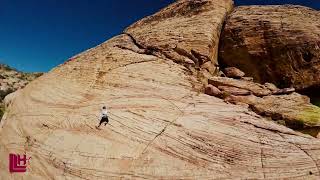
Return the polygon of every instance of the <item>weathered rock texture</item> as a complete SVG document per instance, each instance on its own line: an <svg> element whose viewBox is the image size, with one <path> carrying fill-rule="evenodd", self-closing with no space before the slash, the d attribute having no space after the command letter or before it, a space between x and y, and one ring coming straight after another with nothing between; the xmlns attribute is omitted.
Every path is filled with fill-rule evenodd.
<svg viewBox="0 0 320 180"><path fill-rule="evenodd" d="M198 82L185 66L170 58L147 53L148 49L137 44L136 36L123 34L72 58L67 62L29 84L17 94L10 107L5 119L1 121L0 138L0 179L81 179L179 179L246 178L250 179L277 178L318 178L320 163L320 141L310 136L304 135L269 121L243 107L225 103L220 99L196 92L193 84ZM191 4L205 2L205 9L200 8L195 13L181 12L175 22L184 25L185 19L200 19L191 25L185 24L184 30L177 28L178 33L172 27L172 36L168 33L161 42L176 38L177 34L196 28L199 34L215 33L220 24L211 24L209 31L207 26L203 26L201 12L210 9L218 13L214 16L224 19L222 15L231 7L231 1L217 0L213 1L179 1L166 9L171 9L181 3ZM21 153L25 152L32 157L28 172L24 174L8 174L8 158L9 152ZM110 124L100 130L93 128L98 122L96 115L103 104L108 106L110 113ZM145 25L154 23L153 29L160 28L159 33L174 25L167 19L172 19L173 12L154 21L147 21L150 17L142 21ZM181 46L187 53L192 46L196 50L198 42L191 39L184 39L185 45ZM130 31L148 34L147 30L143 33L141 27L133 25ZM204 40L201 44L209 47L211 41ZM156 33L151 33L144 38L152 39ZM148 45L157 47L157 44L150 41Z"/></svg>
<svg viewBox="0 0 320 180"><path fill-rule="evenodd" d="M320 85L320 12L306 7L289 5L282 6L249 6L237 7L229 17L227 21L221 37L220 56L220 62L225 65L238 67L249 76L254 77L255 81L262 83L267 82L271 82L281 87L288 87L292 86L299 90Z"/></svg>

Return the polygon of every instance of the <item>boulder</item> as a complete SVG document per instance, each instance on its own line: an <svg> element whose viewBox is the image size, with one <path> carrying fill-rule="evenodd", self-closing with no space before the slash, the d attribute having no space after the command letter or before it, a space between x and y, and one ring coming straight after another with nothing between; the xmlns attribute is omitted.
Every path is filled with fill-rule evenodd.
<svg viewBox="0 0 320 180"><path fill-rule="evenodd" d="M216 87L210 84L206 86L205 90L205 94L207 94L211 96L216 96L217 97L221 95L221 91Z"/></svg>
<svg viewBox="0 0 320 180"><path fill-rule="evenodd" d="M239 88L230 86L218 86L218 89L229 94L236 95L250 95L251 93L251 91L244 89Z"/></svg>
<svg viewBox="0 0 320 180"><path fill-rule="evenodd" d="M320 85L320 53L319 49L320 39L320 12L313 9L301 6L285 5L273 5L271 6L245 6L237 7L229 16L221 36L221 47L219 53L220 63L226 66L233 66L238 68L245 72L247 76L252 76L256 82L264 83L269 82L273 83L282 88L287 87L293 87L300 91L311 87Z"/></svg>
<svg viewBox="0 0 320 180"><path fill-rule="evenodd" d="M229 68L225 68L223 71L227 77L240 79L242 77L246 74L237 68L233 67L227 67Z"/></svg>
<svg viewBox="0 0 320 180"><path fill-rule="evenodd" d="M272 94L271 90L270 90L266 87L258 83L255 83L251 81L247 81L235 79L224 77L212 77L208 79L208 83L213 85L214 86L218 87L225 86L232 87L244 90L246 90L257 96L266 96Z"/></svg>

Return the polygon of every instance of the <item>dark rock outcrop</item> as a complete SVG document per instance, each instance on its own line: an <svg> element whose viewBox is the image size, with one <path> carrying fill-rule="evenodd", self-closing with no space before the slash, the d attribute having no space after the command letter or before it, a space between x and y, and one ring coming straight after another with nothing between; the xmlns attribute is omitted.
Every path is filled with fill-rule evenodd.
<svg viewBox="0 0 320 180"><path fill-rule="evenodd" d="M281 6L249 6L237 7L229 17L221 36L220 52L219 52L221 64L228 66L234 66L240 69L260 83L271 82L280 87L293 87L300 90L320 85L320 12L306 7L289 5Z"/></svg>

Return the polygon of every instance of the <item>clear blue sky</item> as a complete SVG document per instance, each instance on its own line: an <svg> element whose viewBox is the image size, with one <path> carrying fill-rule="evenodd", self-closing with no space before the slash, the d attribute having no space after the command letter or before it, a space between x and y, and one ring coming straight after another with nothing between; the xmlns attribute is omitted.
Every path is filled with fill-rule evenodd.
<svg viewBox="0 0 320 180"><path fill-rule="evenodd" d="M63 62L70 57L76 54L101 43L117 34L121 33L124 28L145 16L152 14L160 9L173 2L175 0L0 0L0 63L4 63L20 70L29 72L36 71L47 71ZM300 4L320 9L320 1L315 0L236 0L236 5L263 4Z"/></svg>

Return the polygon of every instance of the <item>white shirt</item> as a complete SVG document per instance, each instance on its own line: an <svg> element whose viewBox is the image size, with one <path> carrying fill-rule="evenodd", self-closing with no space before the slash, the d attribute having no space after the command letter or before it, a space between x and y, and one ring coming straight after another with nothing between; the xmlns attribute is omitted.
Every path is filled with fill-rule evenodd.
<svg viewBox="0 0 320 180"><path fill-rule="evenodd" d="M104 117L107 117L108 113L107 109L101 109L100 116L99 117L100 119Z"/></svg>

